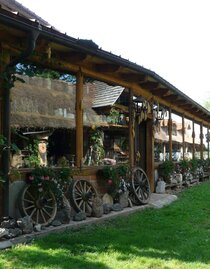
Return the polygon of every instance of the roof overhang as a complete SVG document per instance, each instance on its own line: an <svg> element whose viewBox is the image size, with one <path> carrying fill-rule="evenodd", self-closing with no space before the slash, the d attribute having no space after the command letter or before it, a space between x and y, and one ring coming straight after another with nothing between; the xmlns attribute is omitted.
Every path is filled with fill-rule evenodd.
<svg viewBox="0 0 210 269"><path fill-rule="evenodd" d="M80 70L87 77L103 81L114 85L118 85L132 90L135 95L144 97L149 101L157 102L178 114L183 115L188 118L209 127L210 125L210 112L154 72L141 66L99 48L94 42L90 41L77 39L70 37L65 34L41 24L37 22L0 8L0 26L1 46L4 50L8 51L12 59L19 56L27 47L28 34L32 31L38 31L39 35L34 52L31 56L27 58L28 62L64 72L76 74Z"/></svg>

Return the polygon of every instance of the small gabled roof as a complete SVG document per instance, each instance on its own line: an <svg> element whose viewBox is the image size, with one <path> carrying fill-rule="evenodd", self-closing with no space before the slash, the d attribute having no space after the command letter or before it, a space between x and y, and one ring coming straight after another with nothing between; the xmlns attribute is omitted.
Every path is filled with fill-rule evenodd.
<svg viewBox="0 0 210 269"><path fill-rule="evenodd" d="M118 86L111 86L103 82L97 81L94 82L94 83L96 87L95 92L95 96L92 107L95 108L114 105L117 100L123 91L124 89L124 87Z"/></svg>

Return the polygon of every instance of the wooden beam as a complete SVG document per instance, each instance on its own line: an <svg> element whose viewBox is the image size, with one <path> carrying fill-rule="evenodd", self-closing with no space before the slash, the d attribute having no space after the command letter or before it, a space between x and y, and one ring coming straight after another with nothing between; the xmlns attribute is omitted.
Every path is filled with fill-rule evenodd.
<svg viewBox="0 0 210 269"><path fill-rule="evenodd" d="M149 90L157 89L159 85L159 84L160 83L151 81L147 81L145 82L139 83L141 87L146 89Z"/></svg>
<svg viewBox="0 0 210 269"><path fill-rule="evenodd" d="M129 81L127 82L132 82L139 83L145 81L147 76L143 74L133 73L124 73L120 74L120 77L124 80Z"/></svg>
<svg viewBox="0 0 210 269"><path fill-rule="evenodd" d="M158 88L149 89L150 92L155 95L163 97L164 96L169 93L169 89L165 88L158 87Z"/></svg>
<svg viewBox="0 0 210 269"><path fill-rule="evenodd" d="M101 63L103 64L95 64L95 67L96 71L101 72L109 73L116 72L120 69L120 66L115 64L105 64Z"/></svg>
<svg viewBox="0 0 210 269"><path fill-rule="evenodd" d="M185 158L185 118L183 114L182 117L182 139L183 153L183 161Z"/></svg>
<svg viewBox="0 0 210 269"><path fill-rule="evenodd" d="M193 124L192 127L192 137L193 143L192 148L193 146L192 151L192 158L195 159L195 124L193 120L192 123Z"/></svg>
<svg viewBox="0 0 210 269"><path fill-rule="evenodd" d="M153 126L153 120L151 119L149 120L147 120L146 125L146 171L150 184L151 191L154 192L155 190L154 173L154 143Z"/></svg>
<svg viewBox="0 0 210 269"><path fill-rule="evenodd" d="M133 102L133 93L130 89L129 100L129 160L130 168L133 168L134 164L134 127L135 129L134 123L134 119Z"/></svg>
<svg viewBox="0 0 210 269"><path fill-rule="evenodd" d="M74 73L74 74L78 72L81 67L83 72L84 76L103 81L108 83L112 83L123 87L132 89L133 93L137 96L142 96L148 100L153 100L164 106L169 107L174 111L181 114L185 113L186 117L190 119L194 119L197 121L201 121L201 118L195 114L193 110L192 114L190 111L186 111L179 107L174 103L169 102L163 98L158 96L154 96L152 93L147 90L142 88L139 84L123 80L119 75L119 73L104 73L98 72L91 67L86 64L80 66L72 63L63 61L53 58L50 63L45 59L41 56L37 55L30 56L29 62L33 62L35 64L40 64L46 67L60 71ZM210 127L210 116L209 120L203 119L203 122L205 125Z"/></svg>
<svg viewBox="0 0 210 269"><path fill-rule="evenodd" d="M76 63L84 61L88 57L87 54L80 52L73 51L71 52L58 52L59 58L62 60L69 61L73 63Z"/></svg>
<svg viewBox="0 0 210 269"><path fill-rule="evenodd" d="M171 94L167 96L165 94L164 99L167 100L168 102L172 102L175 103L178 98L179 97L175 94Z"/></svg>
<svg viewBox="0 0 210 269"><path fill-rule="evenodd" d="M80 71L77 73L76 92L76 166L81 168L82 167L83 153L83 79L83 75Z"/></svg>
<svg viewBox="0 0 210 269"><path fill-rule="evenodd" d="M203 125L201 122L200 127L200 158L202 161L204 156L203 155L203 137L204 139L203 134Z"/></svg>
<svg viewBox="0 0 210 269"><path fill-rule="evenodd" d="M171 109L169 109L169 114L168 127L169 141L169 158L171 162L172 160L172 122Z"/></svg>

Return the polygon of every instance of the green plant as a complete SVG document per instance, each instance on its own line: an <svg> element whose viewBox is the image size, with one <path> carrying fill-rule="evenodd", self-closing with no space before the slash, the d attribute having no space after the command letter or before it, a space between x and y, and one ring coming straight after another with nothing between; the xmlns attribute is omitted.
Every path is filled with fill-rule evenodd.
<svg viewBox="0 0 210 269"><path fill-rule="evenodd" d="M190 162L188 160L184 159L180 161L179 164L180 168L182 173L186 173L190 167Z"/></svg>
<svg viewBox="0 0 210 269"><path fill-rule="evenodd" d="M114 108L113 107L110 111L109 115L108 116L107 121L110 123L117 124L119 120L119 118L120 112Z"/></svg>
<svg viewBox="0 0 210 269"><path fill-rule="evenodd" d="M167 182L169 178L173 173L175 168L174 165L173 161L169 160L165 160L162 164L159 165L159 171L161 176L162 176Z"/></svg>
<svg viewBox="0 0 210 269"><path fill-rule="evenodd" d="M25 166L28 167L35 167L40 166L40 160L38 156L38 142L37 140L33 140L32 143L27 146L26 150L27 150L29 155L24 159Z"/></svg>
<svg viewBox="0 0 210 269"><path fill-rule="evenodd" d="M69 168L64 168L56 170L48 167L37 167L33 169L33 171L28 174L26 179L27 183L36 186L38 192L42 192L45 189L50 189L56 196L58 202L61 203L63 195L68 189L69 186L71 182L72 176L72 170Z"/></svg>
<svg viewBox="0 0 210 269"><path fill-rule="evenodd" d="M119 189L120 185L120 180L122 179L126 179L127 175L128 177L129 166L126 164L122 164L124 165L116 166L106 166L100 170L100 175L103 180L103 183L105 183L105 188L106 186L107 191L111 196L115 197Z"/></svg>
<svg viewBox="0 0 210 269"><path fill-rule="evenodd" d="M91 128L90 131L90 155L88 160L87 161L91 163L89 164L94 164L98 165L102 163L104 158L105 154L103 143L103 140L104 134L102 130L98 128Z"/></svg>
<svg viewBox="0 0 210 269"><path fill-rule="evenodd" d="M189 161L189 166L192 173L195 173L199 166L199 160L196 158L192 159Z"/></svg>

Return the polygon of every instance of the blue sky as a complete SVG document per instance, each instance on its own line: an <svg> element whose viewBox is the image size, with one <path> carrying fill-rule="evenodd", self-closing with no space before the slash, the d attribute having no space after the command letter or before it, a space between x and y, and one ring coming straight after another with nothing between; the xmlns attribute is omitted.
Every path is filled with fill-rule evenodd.
<svg viewBox="0 0 210 269"><path fill-rule="evenodd" d="M91 39L101 47L106 50L130 60L154 71L196 101L201 104L210 97L209 73L210 67L210 20L209 11L210 2L206 0L119 0L76 0L61 0L57 1L47 0L16 0L33 11L61 31L65 32L72 37L79 38Z"/></svg>

